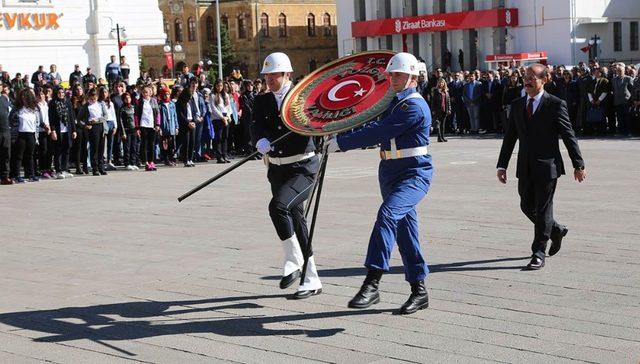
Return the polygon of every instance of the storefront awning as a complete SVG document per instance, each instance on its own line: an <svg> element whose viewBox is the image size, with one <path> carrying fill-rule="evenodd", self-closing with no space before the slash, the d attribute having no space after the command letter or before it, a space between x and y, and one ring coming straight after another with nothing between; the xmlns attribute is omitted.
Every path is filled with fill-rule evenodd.
<svg viewBox="0 0 640 364"><path fill-rule="evenodd" d="M500 8L494 9L463 12L435 14L385 19L351 22L352 37L373 37L397 34L409 34L425 32L436 32L453 30L508 26L514 27L518 25L518 9L514 8Z"/></svg>

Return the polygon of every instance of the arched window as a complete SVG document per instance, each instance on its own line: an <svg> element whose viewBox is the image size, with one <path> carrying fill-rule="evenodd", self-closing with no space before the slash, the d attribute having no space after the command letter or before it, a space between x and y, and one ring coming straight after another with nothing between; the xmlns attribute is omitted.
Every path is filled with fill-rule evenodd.
<svg viewBox="0 0 640 364"><path fill-rule="evenodd" d="M316 36L315 18L314 14L310 13L309 13L307 17L307 30L308 36L312 37Z"/></svg>
<svg viewBox="0 0 640 364"><path fill-rule="evenodd" d="M193 17L189 17L188 20L188 41L195 41L196 39L196 23L194 18Z"/></svg>
<svg viewBox="0 0 640 364"><path fill-rule="evenodd" d="M280 13L278 17L278 23L279 37L287 37L287 21L286 16L284 13Z"/></svg>
<svg viewBox="0 0 640 364"><path fill-rule="evenodd" d="M323 35L326 37L330 37L332 32L331 29L331 15L327 13L326 12L323 16Z"/></svg>
<svg viewBox="0 0 640 364"><path fill-rule="evenodd" d="M225 27L225 28L228 32L229 28L229 23L228 16L226 15L222 15L221 20L221 26Z"/></svg>
<svg viewBox="0 0 640 364"><path fill-rule="evenodd" d="M238 29L238 38L242 39L246 39L247 37L247 28L246 23L247 23L245 14L241 13L238 17L237 19Z"/></svg>
<svg viewBox="0 0 640 364"><path fill-rule="evenodd" d="M215 33L214 32L214 26L213 19L211 16L207 16L205 23L206 23L206 36L208 41L213 41Z"/></svg>
<svg viewBox="0 0 640 364"><path fill-rule="evenodd" d="M263 37L269 37L269 18L268 14L264 13L262 13L260 19L260 30L262 34Z"/></svg>
<svg viewBox="0 0 640 364"><path fill-rule="evenodd" d="M182 19L178 18L177 18L174 23L175 38L175 42L179 42L179 43L183 42L183 24Z"/></svg>

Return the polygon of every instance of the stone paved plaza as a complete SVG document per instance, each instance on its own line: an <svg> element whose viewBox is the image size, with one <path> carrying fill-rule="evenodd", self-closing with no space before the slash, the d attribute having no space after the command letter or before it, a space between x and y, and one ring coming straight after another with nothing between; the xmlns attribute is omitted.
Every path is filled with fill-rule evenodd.
<svg viewBox="0 0 640 364"><path fill-rule="evenodd" d="M639 363L640 357L640 140L592 139L580 141L589 175L584 185L565 175L559 182L555 208L557 220L570 228L559 255L549 258L543 271L520 271L529 259L533 227L519 211L513 157L507 186L497 183L494 169L501 140L490 138L451 138L450 142L431 145L436 171L432 189L419 207L420 238L432 272L427 281L431 302L430 308L409 316L392 315L408 296L409 286L403 279L401 259L395 250L392 271L381 279L381 302L367 310L349 310L345 304L358 289L366 272L362 265L370 232L380 200L377 184L377 151L371 150L335 154L330 157L314 244L314 249L324 287L323 295L300 301L286 300L293 290L278 289L282 251L266 211L269 194L264 164L253 161L180 204L176 197L229 165L201 164L194 168L161 168L157 173L117 171L104 177L83 177L0 188L0 363L100 363L131 362L158 363L236 362L253 363L341 362L345 363L442 362L566 363L570 362Z"/></svg>

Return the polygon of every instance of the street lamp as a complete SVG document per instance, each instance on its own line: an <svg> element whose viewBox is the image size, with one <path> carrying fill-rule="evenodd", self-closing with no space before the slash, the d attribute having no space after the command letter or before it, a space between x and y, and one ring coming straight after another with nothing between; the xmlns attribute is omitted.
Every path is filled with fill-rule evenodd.
<svg viewBox="0 0 640 364"><path fill-rule="evenodd" d="M110 36L113 38L114 31L115 32L117 40L118 50L118 54L119 58L117 59L121 59L121 47L122 49L121 36L125 43L126 45L126 42L127 36L125 32L126 30L125 28L120 26L119 23L116 23L116 27L115 28L111 28Z"/></svg>
<svg viewBox="0 0 640 364"><path fill-rule="evenodd" d="M220 25L220 19L219 0L216 0L216 10L217 38L217 46L218 68L218 79L223 79L223 73L222 75L223 70L222 63L221 42Z"/></svg>
<svg viewBox="0 0 640 364"><path fill-rule="evenodd" d="M175 80L174 74L175 66L174 62L175 58L174 56L176 52L178 53L182 52L183 48L180 44L174 44L172 40L167 40L168 43L164 45L163 50L166 54L171 54L171 78Z"/></svg>
<svg viewBox="0 0 640 364"><path fill-rule="evenodd" d="M590 49L592 49L593 59L598 62L598 46L603 42L597 34L589 40L588 43L590 45Z"/></svg>

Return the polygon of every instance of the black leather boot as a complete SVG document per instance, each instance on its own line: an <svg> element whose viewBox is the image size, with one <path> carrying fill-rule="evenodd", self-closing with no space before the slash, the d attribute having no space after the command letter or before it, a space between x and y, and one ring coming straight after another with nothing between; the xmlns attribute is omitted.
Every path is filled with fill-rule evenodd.
<svg viewBox="0 0 640 364"><path fill-rule="evenodd" d="M366 308L370 306L379 302L380 298L378 290L379 283L383 272L382 270L373 269L369 269L366 277L360 290L348 304L348 308Z"/></svg>
<svg viewBox="0 0 640 364"><path fill-rule="evenodd" d="M398 314L411 314L417 311L428 307L428 294L425 285L424 280L422 280L411 283L411 290L412 292L408 300L403 304L399 310Z"/></svg>

